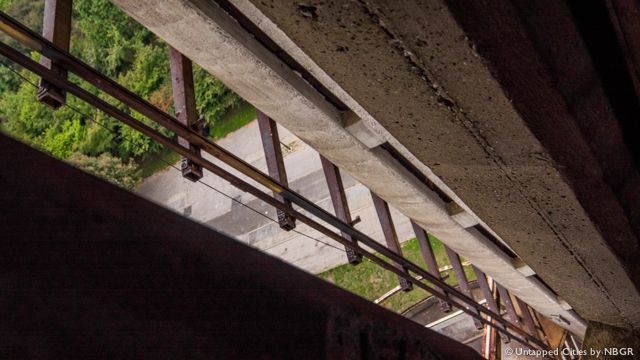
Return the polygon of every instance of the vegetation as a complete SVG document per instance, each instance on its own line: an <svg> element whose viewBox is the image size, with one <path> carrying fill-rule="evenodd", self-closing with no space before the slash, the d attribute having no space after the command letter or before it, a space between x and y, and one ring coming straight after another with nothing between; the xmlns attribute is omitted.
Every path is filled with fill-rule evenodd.
<svg viewBox="0 0 640 360"><path fill-rule="evenodd" d="M365 258L362 263L356 266L346 264L319 274L320 277L342 288L371 301L375 300L398 285L398 280L395 274L383 269L371 261ZM414 304L430 296L428 292L415 286L411 292L399 292L380 305L396 312L402 312ZM403 255L409 260L426 269L426 264L422 258L417 240L414 238L402 244ZM430 236L429 240L434 252L436 260L440 267L447 266L449 262L442 244L439 240ZM442 273L447 283L451 285L457 285L457 279L453 271L449 270ZM469 281L476 279L471 267L466 266L465 271L466 276Z"/></svg>
<svg viewBox="0 0 640 360"><path fill-rule="evenodd" d="M67 97L67 106L54 111L36 101L36 90L33 85L38 83L38 78L24 70L19 72L28 82L7 68L18 68L2 57L0 64L0 129L5 132L44 151L127 187L141 176L147 176L166 165L160 158L165 155L174 160L176 156L163 150L161 146L134 130L108 117L72 96ZM161 109L174 115L167 45L134 21L107 0L74 0L71 53ZM219 138L252 120L256 112L235 94L201 68L194 66L195 91L198 111L204 117L213 137ZM36 32L41 32L44 1L24 0L0 0L0 9L24 23ZM158 126L71 75L71 80L158 130ZM102 163L112 167L101 172L96 168ZM0 40L18 45L2 34ZM38 54L32 53L32 58L38 60ZM167 136L174 135L164 131Z"/></svg>
<svg viewBox="0 0 640 360"><path fill-rule="evenodd" d="M254 107L245 102L241 102L237 107L232 108L223 115L221 119L217 122L215 126L210 127L209 136L214 139L220 139L224 137L228 134L246 125L250 122L256 119L256 111Z"/></svg>
<svg viewBox="0 0 640 360"><path fill-rule="evenodd" d="M101 154L97 157L90 157L76 152L69 160L70 163L80 168L82 168L98 176L111 181L120 186L127 189L132 189L138 181L137 172L135 172L135 166L131 160L129 163L124 163L118 158L106 153Z"/></svg>

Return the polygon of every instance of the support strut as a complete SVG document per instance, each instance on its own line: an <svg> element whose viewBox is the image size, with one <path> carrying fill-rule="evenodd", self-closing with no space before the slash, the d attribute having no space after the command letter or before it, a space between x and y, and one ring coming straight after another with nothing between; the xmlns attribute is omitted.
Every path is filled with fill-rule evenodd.
<svg viewBox="0 0 640 360"><path fill-rule="evenodd" d="M427 271L435 277L442 279L436 259L431 246L427 232L418 225L411 219L411 223L419 245L421 253L427 267ZM451 312L451 307L450 303L444 300L439 300L440 307L445 312ZM438 288L438 289L445 297L449 296L442 289Z"/></svg>
<svg viewBox="0 0 640 360"><path fill-rule="evenodd" d="M177 120L181 123L189 127L198 132L202 132L204 125L204 119L198 120L196 105L192 64L190 60L174 48L169 46L169 54L172 84L174 105ZM185 157L181 158L181 166L182 176L191 181L195 182L203 177L203 168ZM200 150L196 145L181 137L178 137L178 143L200 155Z"/></svg>
<svg viewBox="0 0 640 360"><path fill-rule="evenodd" d="M271 178L283 186L288 187L288 182L278 132L277 125L274 121L261 111L257 110L257 120L259 127L260 133L265 155L268 172ZM289 231L296 228L295 219L282 210L277 209L277 217L280 228ZM291 201L284 199L276 193L276 198L283 202L286 207L291 207Z"/></svg>
<svg viewBox="0 0 640 360"><path fill-rule="evenodd" d="M337 218L347 223L352 223L353 221L350 212L341 175L337 166L336 166L323 156L320 154L320 159L335 213ZM362 254L357 253L351 247L345 247L348 261L351 264L356 265L362 262ZM341 232L342 235L347 241L356 242L348 233Z"/></svg>
<svg viewBox="0 0 640 360"><path fill-rule="evenodd" d="M45 0L43 27L43 37L65 51L69 51L70 42L72 15L72 0ZM54 86L45 80L40 79L39 87L37 95L37 99L55 110L66 103L66 95L65 91ZM48 69L54 71L58 76L67 79L67 70L48 58L43 56L39 62Z"/></svg>
<svg viewBox="0 0 640 360"><path fill-rule="evenodd" d="M402 256L402 251L391 216L388 204L372 191L371 194L376 212L378 216L382 229L383 234L388 248L395 253ZM404 277L400 276L398 278L400 287L404 292L412 290L412 284ZM404 272L408 275L408 269L404 267L399 263L394 263L396 267Z"/></svg>

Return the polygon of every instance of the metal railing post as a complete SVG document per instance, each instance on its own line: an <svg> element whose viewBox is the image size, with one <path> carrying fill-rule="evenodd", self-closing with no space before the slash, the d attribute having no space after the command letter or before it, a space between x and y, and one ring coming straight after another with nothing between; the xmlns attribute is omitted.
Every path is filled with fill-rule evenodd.
<svg viewBox="0 0 640 360"><path fill-rule="evenodd" d="M183 124L198 132L202 132L204 125L203 119L198 119L196 107L192 62L186 57L174 48L169 46L169 55L173 95L174 105L177 120ZM181 169L183 177L195 182L203 177L203 171L202 166L196 164L185 157L181 158ZM179 144L193 151L200 155L200 149L182 137L178 137Z"/></svg>
<svg viewBox="0 0 640 360"><path fill-rule="evenodd" d="M352 224L353 222L348 205L342 178L338 167L336 166L323 156L320 154L320 158L323 170L336 216L338 218L346 223ZM362 254L358 253L353 249L349 247L345 247L345 249L349 263L355 265L362 262ZM349 235L341 231L342 236L346 239L355 243L356 241Z"/></svg>
<svg viewBox="0 0 640 360"><path fill-rule="evenodd" d="M473 298L471 291L468 284L468 280L465 273L458 254L451 249L447 246L443 244L444 246L451 265L458 281L458 285L462 293L466 295L471 298ZM477 329L482 329L483 327L482 323L477 319L474 318L474 323ZM477 309L473 308L468 308L472 311L477 314L478 313Z"/></svg>
<svg viewBox="0 0 640 360"><path fill-rule="evenodd" d="M412 220L410 221L417 239L421 253L427 267L427 271L435 277L442 279L437 262L430 243L428 233ZM439 301L441 309L445 312L451 311L451 304L441 299ZM437 290L445 296L449 295L440 288L438 286Z"/></svg>
<svg viewBox="0 0 640 360"><path fill-rule="evenodd" d="M378 216L382 229L383 234L388 248L395 253L402 256L402 250L394 226L391 216L388 204L372 191L371 194L376 212ZM403 291L408 291L412 290L412 285L406 278L398 276L399 284ZM394 266L395 266L405 272L410 276L407 269L400 264L394 262Z"/></svg>
<svg viewBox="0 0 640 360"><path fill-rule="evenodd" d="M274 180L283 186L287 187L288 183L276 122L257 109L257 119L261 136L269 176ZM277 215L279 226L283 229L289 231L296 227L295 218L277 208ZM291 207L291 201L283 198L276 194L276 197L288 207Z"/></svg>
<svg viewBox="0 0 640 360"><path fill-rule="evenodd" d="M45 0L43 24L43 37L65 51L69 51L71 33L72 11L72 0ZM66 92L43 79L40 79L37 100L43 103L54 109L58 109L61 106L66 103ZM59 76L66 79L67 77L67 70L59 66L49 58L42 56L40 62L45 67L53 71Z"/></svg>

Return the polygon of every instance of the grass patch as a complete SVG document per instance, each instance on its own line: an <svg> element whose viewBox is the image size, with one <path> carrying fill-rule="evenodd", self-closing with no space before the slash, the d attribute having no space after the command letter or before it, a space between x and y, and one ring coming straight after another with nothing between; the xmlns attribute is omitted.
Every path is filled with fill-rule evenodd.
<svg viewBox="0 0 640 360"><path fill-rule="evenodd" d="M239 105L231 109L225 113L220 120L210 127L209 136L215 140L221 139L230 133L241 128L256 119L256 111L253 106L246 102L241 102Z"/></svg>
<svg viewBox="0 0 640 360"><path fill-rule="evenodd" d="M398 285L397 275L383 269L371 261L365 258L362 263L356 266L345 264L322 273L317 276L342 288L366 299L372 301ZM427 292L414 286L413 290L409 292L399 292L381 305L395 312L401 312L421 300L431 295ZM427 266L422 258L417 240L414 238L402 244L402 250L404 257L423 268ZM429 239L435 255L437 263L441 267L449 264L443 244L431 235ZM443 273L443 276L448 275L446 282L451 285L457 285L456 275L451 270ZM469 281L475 280L475 275L469 265L465 269L465 273Z"/></svg>
<svg viewBox="0 0 640 360"><path fill-rule="evenodd" d="M155 153L151 154L144 159L139 165L140 177L143 179L148 177L159 171L163 170L169 166L167 163L173 164L180 160L180 155L170 150L165 148L159 153Z"/></svg>

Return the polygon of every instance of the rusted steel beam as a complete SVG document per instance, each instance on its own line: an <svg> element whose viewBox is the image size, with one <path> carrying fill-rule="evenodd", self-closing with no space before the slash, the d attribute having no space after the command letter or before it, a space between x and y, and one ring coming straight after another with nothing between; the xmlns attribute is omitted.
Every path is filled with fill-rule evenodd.
<svg viewBox="0 0 640 360"><path fill-rule="evenodd" d="M490 279L491 291L495 302L498 309L497 313L499 313L502 317L502 312L500 306L500 297L498 289L498 284L492 278L488 277ZM510 343L511 339L508 332L506 327L498 321L496 321L498 327L502 327L504 331L500 331L500 336L504 344Z"/></svg>
<svg viewBox="0 0 640 360"><path fill-rule="evenodd" d="M521 321L516 311L513 303L509 293L504 287L497 283L496 285L501 303L504 304L507 311L507 315L508 315L512 323L520 326Z"/></svg>
<svg viewBox="0 0 640 360"><path fill-rule="evenodd" d="M534 322L534 324L539 331L538 333L540 336L539 335L540 340L544 341L547 345L551 346L550 338L547 334L547 332L540 319L541 315L536 310L531 307L527 305L530 312L531 312Z"/></svg>
<svg viewBox="0 0 640 360"><path fill-rule="evenodd" d="M458 285L462 293L466 295L471 298L474 298L469 287L468 280L465 273L458 254L451 249L447 246L443 244L452 267L458 281ZM477 318L474 318L474 323L477 329L482 329L483 325ZM470 308L474 313L478 313L477 308Z"/></svg>
<svg viewBox="0 0 640 360"><path fill-rule="evenodd" d="M489 345L489 359L492 360L500 360L501 356L500 351L500 342L499 340L500 338L497 331L493 330L492 332L491 330L491 335Z"/></svg>
<svg viewBox="0 0 640 360"><path fill-rule="evenodd" d="M288 182L276 123L270 118L259 110L256 110L258 123L266 161L268 172L271 178L283 186L287 188ZM286 231L290 231L296 227L295 218L277 208L277 215L279 226ZM291 207L291 201L283 198L277 194L273 194L288 207Z"/></svg>
<svg viewBox="0 0 640 360"><path fill-rule="evenodd" d="M411 223L419 245L421 253L427 267L427 271L435 277L442 279L436 259L431 246L427 232L418 225L411 219ZM445 312L451 311L451 306L448 302L441 299L439 302L441 309ZM441 292L443 296L447 296L446 292L439 288L437 288L439 292Z"/></svg>
<svg viewBox="0 0 640 360"><path fill-rule="evenodd" d="M72 11L72 0L45 0L43 24L43 37L65 51L69 51L71 33ZM66 95L64 91L51 85L49 82L40 79L39 87L37 95L37 100L56 110L61 106L66 103ZM59 66L48 58L42 55L40 63L48 69L53 70L59 77L67 78L67 70Z"/></svg>
<svg viewBox="0 0 640 360"><path fill-rule="evenodd" d="M347 223L352 223L352 220L339 168L332 163L322 155L320 155L320 159L335 213L337 218ZM355 265L362 262L362 254L356 252L350 247L345 247L347 258L349 263ZM341 232L342 236L347 240L354 242L356 241L348 234L344 232Z"/></svg>
<svg viewBox="0 0 640 360"><path fill-rule="evenodd" d="M198 121L198 116L196 108L192 62L186 57L174 48L169 45L169 56L172 84L174 105L176 117L179 122L196 131L201 132L204 127L204 120ZM194 182L197 181L203 177L203 168L185 157L181 158L181 166L182 176ZM200 155L200 150L198 147L182 137L178 137L178 143L196 153Z"/></svg>
<svg viewBox="0 0 640 360"><path fill-rule="evenodd" d="M154 129L68 80L60 77L9 46L0 42L0 54L12 61L90 104L117 120L122 122L179 154L187 157L241 190L251 194L270 205L279 208L330 238L361 253L382 268L408 280L413 284L441 298L440 294L434 292L434 284L440 287L453 296L450 300L453 305L484 323L489 322L477 314L479 312L497 319L516 334L515 338L524 344L542 349L548 348L546 345L475 301L455 288L436 278L420 267L337 218L311 201L283 186L231 153L180 123L172 117L64 51L62 51L40 36L0 11L0 29L24 45L57 61L92 85L177 135L185 138L232 168L296 204L317 218L316 220L295 209L285 207L282 203L259 188L186 148ZM348 241L318 220L326 223L365 244L368 249ZM399 264L420 276L425 280L409 276L394 264ZM376 251L386 259L374 253L370 249Z"/></svg>
<svg viewBox="0 0 640 360"><path fill-rule="evenodd" d="M500 360L500 352L499 354L500 345L498 340L497 331L492 327L486 327L483 332L482 339L482 354L484 359L491 360Z"/></svg>
<svg viewBox="0 0 640 360"><path fill-rule="evenodd" d="M500 310L495 298L492 290L490 287L485 273L474 265L471 266L476 276L477 281L488 306L493 312L500 314ZM502 333L502 338L505 342L509 342L508 337ZM504 326L496 321L495 326L502 328L504 330Z"/></svg>
<svg viewBox="0 0 640 360"><path fill-rule="evenodd" d="M402 256L402 251L391 216L388 204L375 193L371 192L373 203L382 228L382 231L388 248L395 253ZM400 287L404 291L408 291L412 290L412 284L408 281L406 277L402 277L398 277ZM393 262L396 267L404 272L409 276L408 269L404 267L398 262Z"/></svg>
<svg viewBox="0 0 640 360"><path fill-rule="evenodd" d="M477 281L484 297L490 309L495 312L500 313L496 302L494 298L485 274L482 270L473 265L472 264L472 268L476 276Z"/></svg>
<svg viewBox="0 0 640 360"><path fill-rule="evenodd" d="M537 338L539 338L538 330L535 324L532 316L530 312L527 304L520 299L516 297L516 300L521 312L523 320L529 334Z"/></svg>

